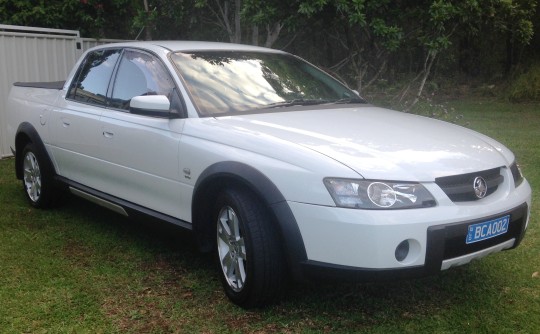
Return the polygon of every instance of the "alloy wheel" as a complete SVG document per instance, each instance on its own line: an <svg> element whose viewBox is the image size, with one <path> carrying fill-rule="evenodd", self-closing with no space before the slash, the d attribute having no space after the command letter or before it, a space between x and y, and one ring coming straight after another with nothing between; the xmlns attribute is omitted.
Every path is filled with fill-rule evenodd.
<svg viewBox="0 0 540 334"><path fill-rule="evenodd" d="M41 194L42 182L40 167L36 157L33 152L28 152L25 156L23 161L24 181L26 191L29 197L32 202L37 202L40 198Z"/></svg>
<svg viewBox="0 0 540 334"><path fill-rule="evenodd" d="M247 258L246 253L245 241L241 230L239 218L234 210L230 206L225 206L219 211L217 226L217 244L219 261L225 277L228 284L233 291L238 292L243 289L246 279L246 262Z"/></svg>

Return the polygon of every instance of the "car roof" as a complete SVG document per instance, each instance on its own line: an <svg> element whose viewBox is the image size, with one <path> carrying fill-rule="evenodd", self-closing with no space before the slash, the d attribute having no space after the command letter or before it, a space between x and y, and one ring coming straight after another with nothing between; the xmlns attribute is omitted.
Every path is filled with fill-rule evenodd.
<svg viewBox="0 0 540 334"><path fill-rule="evenodd" d="M213 50L236 51L255 51L260 52L285 53L285 52L273 49L249 45L217 42L197 41L136 41L132 42L124 42L98 46L97 48L101 48L109 46L120 47L128 47L148 49L155 51L182 52L194 51Z"/></svg>

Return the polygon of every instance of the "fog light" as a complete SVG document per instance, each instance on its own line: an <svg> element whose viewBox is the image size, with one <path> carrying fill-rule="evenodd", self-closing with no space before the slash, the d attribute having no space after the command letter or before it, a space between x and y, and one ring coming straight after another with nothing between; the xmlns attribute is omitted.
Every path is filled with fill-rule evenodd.
<svg viewBox="0 0 540 334"><path fill-rule="evenodd" d="M397 260L397 261L401 262L404 260L405 260L409 253L410 247L409 241L408 240L404 240L398 245L395 251L395 256Z"/></svg>

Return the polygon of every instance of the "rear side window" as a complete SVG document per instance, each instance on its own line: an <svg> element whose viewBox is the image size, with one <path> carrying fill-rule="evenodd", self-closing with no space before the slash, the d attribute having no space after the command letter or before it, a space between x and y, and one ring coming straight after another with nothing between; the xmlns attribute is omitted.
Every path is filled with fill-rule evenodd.
<svg viewBox="0 0 540 334"><path fill-rule="evenodd" d="M76 76L76 80L71 85L67 98L81 102L105 106L106 102L106 95L111 76L121 51L120 49L107 49L92 52L88 54Z"/></svg>

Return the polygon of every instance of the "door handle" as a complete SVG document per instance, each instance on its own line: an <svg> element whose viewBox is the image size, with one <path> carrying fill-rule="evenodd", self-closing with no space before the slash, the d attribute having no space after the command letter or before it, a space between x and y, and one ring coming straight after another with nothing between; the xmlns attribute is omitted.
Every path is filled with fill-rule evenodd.
<svg viewBox="0 0 540 334"><path fill-rule="evenodd" d="M62 123L63 127L67 127L71 125L70 124L69 120L65 119L62 119Z"/></svg>
<svg viewBox="0 0 540 334"><path fill-rule="evenodd" d="M114 133L106 131L104 131L103 134L104 137L108 138L112 138L114 135Z"/></svg>

